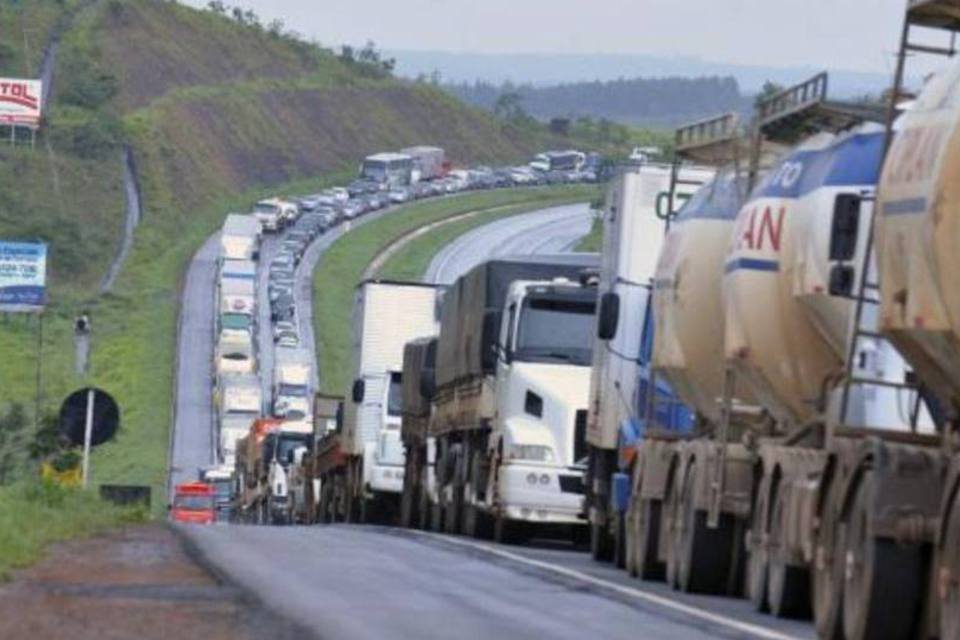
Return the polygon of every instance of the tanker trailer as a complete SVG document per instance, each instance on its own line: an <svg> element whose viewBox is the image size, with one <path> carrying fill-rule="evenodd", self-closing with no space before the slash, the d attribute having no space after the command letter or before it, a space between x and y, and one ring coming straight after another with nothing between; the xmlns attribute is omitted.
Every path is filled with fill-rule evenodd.
<svg viewBox="0 0 960 640"><path fill-rule="evenodd" d="M790 112L789 128L804 131L827 122L835 133L817 133L778 162L740 210L724 268L725 352L733 376L746 384L770 418L768 431L748 434L755 461L750 530L747 535L748 589L756 605L780 615L804 616L812 606L820 636L837 637L841 620L850 639L897 630L911 621L916 602L904 597L893 603L869 590L887 582L889 566L871 565L875 539L862 528L864 507L869 503L895 509L899 496L885 483L915 465L917 451L903 451L888 443L907 437L923 422L916 392L905 383L907 369L902 358L877 331L876 316L863 308L877 277L867 250L872 209L870 205L886 139L882 128L872 123L853 125L864 113L822 100L808 108L810 118L799 127L797 110ZM922 473L899 485L911 491L928 484ZM888 510L889 521L874 523L883 528L897 520ZM864 576L863 567L882 571Z"/></svg>
<svg viewBox="0 0 960 640"><path fill-rule="evenodd" d="M625 510L616 508L612 481L623 465L618 452L625 447L623 427L636 422L639 417L636 401L641 383L639 350L644 341L642 336L650 295L650 284L663 240L667 218L703 184L712 177L712 169L700 167L642 164L623 167L608 189L603 217L604 232L599 279L600 308L597 319L597 338L592 357L587 425L588 465L585 480L584 506L589 518L591 552L596 560L623 557Z"/></svg>
<svg viewBox="0 0 960 640"><path fill-rule="evenodd" d="M628 521L638 536L636 571L642 575L658 574L665 565L668 582L681 590L735 594L739 589L744 523L750 512L751 456L738 437L718 438L725 411L729 413L729 428L738 435L758 421L758 411L752 405L752 398L741 389L727 389L723 353L723 312L721 290L724 258L736 214L746 192L746 178L731 168L723 170L680 211L670 228L657 268L653 294L656 330L653 361L656 373L668 381L682 400L697 413L694 436L679 441L670 434L650 433L644 441L634 485L638 488ZM708 476L705 470L719 464L724 465L722 496L712 496L713 489L703 482ZM713 522L708 522L711 497L717 502ZM727 404L720 400L729 395Z"/></svg>
<svg viewBox="0 0 960 640"><path fill-rule="evenodd" d="M914 434L911 440L895 444L885 443L884 451L894 448L897 459L911 462L913 483L902 474L892 477L865 464L865 485L856 491L852 521L858 518L868 524L861 536L869 543L871 554L865 558L863 551L852 557L873 571L856 574L864 591L883 588L870 578L888 571L897 563L898 579L887 585L892 597L911 607L900 627L902 637L917 630L946 639L960 637L960 507L958 501L960 466L957 455L957 422L960 405L960 293L957 248L960 237L960 208L957 203L960 174L960 64L954 63L948 70L931 80L908 112L899 121L880 179L875 223L877 259L880 276L880 327L912 365L939 427L939 437ZM907 8L894 93L899 96L912 27L938 27L950 32L951 43L960 27L955 3L913 2ZM903 605L890 612L867 609L862 625L868 632L891 622L892 613L904 613ZM877 492L895 492L898 501L893 512L877 499ZM844 593L844 629L848 626L848 593Z"/></svg>

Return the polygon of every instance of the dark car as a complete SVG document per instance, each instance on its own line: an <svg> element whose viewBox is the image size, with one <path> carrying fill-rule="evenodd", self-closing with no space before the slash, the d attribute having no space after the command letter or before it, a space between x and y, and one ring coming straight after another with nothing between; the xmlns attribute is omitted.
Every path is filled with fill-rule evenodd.
<svg viewBox="0 0 960 640"><path fill-rule="evenodd" d="M295 316L295 300L292 295L286 294L281 294L276 299L271 301L271 318L272 322L289 321Z"/></svg>

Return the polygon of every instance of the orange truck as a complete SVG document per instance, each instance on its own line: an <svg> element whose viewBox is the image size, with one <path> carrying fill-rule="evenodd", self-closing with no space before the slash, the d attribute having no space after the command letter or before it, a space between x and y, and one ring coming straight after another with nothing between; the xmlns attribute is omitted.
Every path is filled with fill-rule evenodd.
<svg viewBox="0 0 960 640"><path fill-rule="evenodd" d="M177 485L171 510L171 517L174 522L192 524L213 524L215 520L215 502L216 496L214 486L201 482L194 482Z"/></svg>

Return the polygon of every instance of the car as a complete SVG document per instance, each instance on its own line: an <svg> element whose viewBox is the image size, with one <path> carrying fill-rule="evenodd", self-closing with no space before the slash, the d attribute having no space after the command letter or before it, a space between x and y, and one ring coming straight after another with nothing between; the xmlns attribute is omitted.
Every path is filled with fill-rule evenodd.
<svg viewBox="0 0 960 640"><path fill-rule="evenodd" d="M345 218L349 220L357 217L361 213L361 209L359 204L353 201L350 201L343 205L343 213Z"/></svg>
<svg viewBox="0 0 960 640"><path fill-rule="evenodd" d="M294 332L286 332L276 341L276 346L280 348L297 349L300 345L299 335Z"/></svg>
<svg viewBox="0 0 960 640"><path fill-rule="evenodd" d="M410 197L409 193L405 189L399 188L394 188L387 193L390 202L400 204L408 201Z"/></svg>
<svg viewBox="0 0 960 640"><path fill-rule="evenodd" d="M273 303L282 296L288 296L293 297L295 283L292 281L285 281L277 283L271 283L268 292L269 302Z"/></svg>
<svg viewBox="0 0 960 640"><path fill-rule="evenodd" d="M276 254L270 262L271 278L274 270L293 270L295 266L295 261L292 255L284 252Z"/></svg>
<svg viewBox="0 0 960 640"><path fill-rule="evenodd" d="M298 239L287 239L283 241L282 246L283 250L293 255L296 266L299 264L306 249L307 243Z"/></svg>
<svg viewBox="0 0 960 640"><path fill-rule="evenodd" d="M333 187L327 190L339 203L346 202L350 197L349 193L347 189L343 187Z"/></svg>
<svg viewBox="0 0 960 640"><path fill-rule="evenodd" d="M292 268L282 267L284 268L275 267L277 268L271 268L268 278L268 282L271 283L288 280L293 281L295 277L295 270Z"/></svg>
<svg viewBox="0 0 960 640"><path fill-rule="evenodd" d="M292 321L278 321L273 326L273 338L274 342L277 342L283 334L291 332L295 334L297 333L297 327Z"/></svg>
<svg viewBox="0 0 960 640"><path fill-rule="evenodd" d="M296 201L301 211L305 213L314 211L321 205L319 193L300 198Z"/></svg>
<svg viewBox="0 0 960 640"><path fill-rule="evenodd" d="M292 295L288 294L282 294L271 302L271 322L278 323L284 321L292 321L295 316L295 301Z"/></svg>

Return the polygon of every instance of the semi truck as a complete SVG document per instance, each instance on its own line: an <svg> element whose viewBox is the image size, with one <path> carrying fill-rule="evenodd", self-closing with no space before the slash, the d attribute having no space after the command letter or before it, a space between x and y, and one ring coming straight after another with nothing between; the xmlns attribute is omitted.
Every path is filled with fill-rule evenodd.
<svg viewBox="0 0 960 640"><path fill-rule="evenodd" d="M237 441L248 433L253 422L262 417L263 406L261 384L258 375L231 375L219 377L215 396L217 403L218 433L218 458L222 464L232 469L235 462Z"/></svg>
<svg viewBox="0 0 960 640"><path fill-rule="evenodd" d="M170 516L174 522L184 524L199 524L206 525L215 523L215 494L214 489L211 485L201 482L178 484L174 489L174 497L170 509Z"/></svg>
<svg viewBox="0 0 960 640"><path fill-rule="evenodd" d="M299 210L296 204L277 198L269 198L258 202L254 205L253 214L260 223L264 231L279 232L296 221L299 216Z"/></svg>
<svg viewBox="0 0 960 640"><path fill-rule="evenodd" d="M276 350L273 381L272 398L274 415L283 416L296 412L298 419L312 424L312 399L313 354L308 350L283 348Z"/></svg>
<svg viewBox="0 0 960 640"><path fill-rule="evenodd" d="M613 476L620 471L620 450L625 443L622 428L641 416L636 414L638 392L649 380L641 378L641 370L649 364L640 357L645 334L652 332L651 295L655 266L663 245L667 221L675 210L688 200L714 173L708 168L691 166L673 167L666 165L636 163L623 167L608 188L603 213L604 226L598 289L600 302L596 331L597 339L593 354L586 436L588 459L584 503L589 518L591 551L595 559L616 559L619 565L623 562L625 514L613 508Z"/></svg>
<svg viewBox="0 0 960 640"><path fill-rule="evenodd" d="M403 149L399 152L413 158L413 166L411 182L415 183L424 180L432 180L442 177L448 167L445 158L445 153L442 148L431 146L416 146Z"/></svg>
<svg viewBox="0 0 960 640"><path fill-rule="evenodd" d="M219 260L258 260L262 231L260 222L255 215L231 213L226 216L221 232Z"/></svg>
<svg viewBox="0 0 960 640"><path fill-rule="evenodd" d="M293 523L313 524L320 522L330 522L343 518L343 513L333 501L333 481L329 486L324 483L324 476L330 471L331 465L338 466L344 459L338 456L331 456L331 444L335 444L337 436L342 426L343 398L323 393L314 394L312 407L313 425L312 448L303 447L296 452L295 466L291 468L289 484L291 514L290 518Z"/></svg>
<svg viewBox="0 0 960 640"><path fill-rule="evenodd" d="M260 524L289 524L291 515L289 500L289 471L297 457L296 450L304 448L308 451L312 449L312 430L304 431L300 425L273 418L263 418L254 422L247 435L237 442L237 453L235 473L237 498L235 512L240 520Z"/></svg>
<svg viewBox="0 0 960 640"><path fill-rule="evenodd" d="M400 421L403 349L407 340L436 334L439 287L428 284L382 280L367 280L357 285L352 315L353 377L344 412L344 426L339 438L339 448L347 456L346 483L350 520L388 521L396 517L404 476L404 451L400 436Z"/></svg>
<svg viewBox="0 0 960 640"><path fill-rule="evenodd" d="M585 522L581 510L588 379L596 288L579 282L585 270L597 269L598 259L592 254L495 260L483 263L458 279L444 294L436 353L435 380L427 435L436 450L410 449L415 461L404 475L405 490L414 504L429 505L431 528L480 536L490 534L503 541L517 539L539 527L563 527L576 532Z"/></svg>
<svg viewBox="0 0 960 640"><path fill-rule="evenodd" d="M438 338L434 336L421 338L408 342L404 347L402 378L402 405L401 438L405 452L405 469L400 511L400 526L428 529L431 515L431 505L439 504L436 493L434 466L435 460L435 439L428 436L435 382L436 357Z"/></svg>

